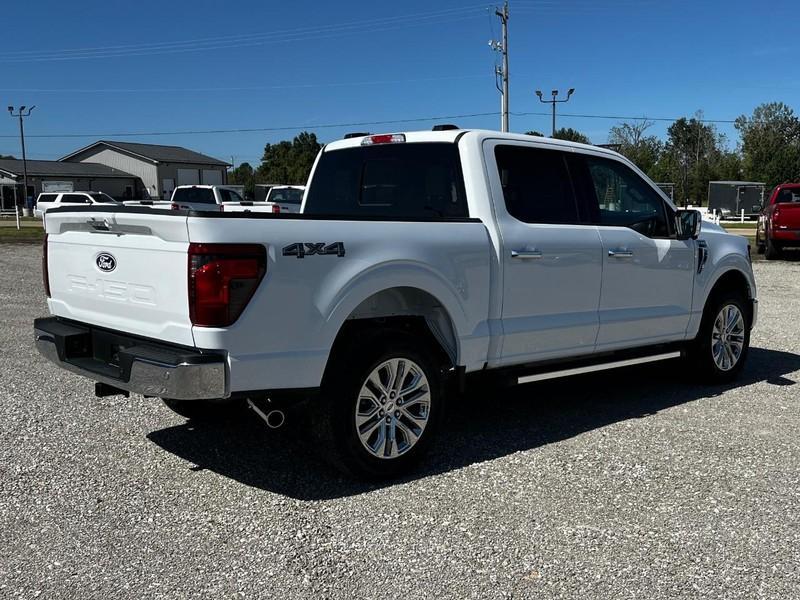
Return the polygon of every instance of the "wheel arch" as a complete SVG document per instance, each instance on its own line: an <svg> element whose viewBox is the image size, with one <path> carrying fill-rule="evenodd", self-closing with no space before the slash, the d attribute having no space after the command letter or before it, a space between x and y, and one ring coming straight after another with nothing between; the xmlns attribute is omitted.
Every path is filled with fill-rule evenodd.
<svg viewBox="0 0 800 600"><path fill-rule="evenodd" d="M752 281L742 270L735 267L731 267L718 274L711 284L703 305L703 312L704 314L710 302L721 293L731 291L743 292L746 300L754 300L756 292ZM753 309L752 302L747 302L750 311L751 323L753 319Z"/></svg>
<svg viewBox="0 0 800 600"><path fill-rule="evenodd" d="M358 337L389 329L403 330L424 336L439 354L439 358L450 366L459 365L460 347L458 331L450 312L446 306L431 292L418 287L408 286L393 286L370 294L354 306L344 318L337 319L338 325L332 347L332 356L346 338Z"/></svg>

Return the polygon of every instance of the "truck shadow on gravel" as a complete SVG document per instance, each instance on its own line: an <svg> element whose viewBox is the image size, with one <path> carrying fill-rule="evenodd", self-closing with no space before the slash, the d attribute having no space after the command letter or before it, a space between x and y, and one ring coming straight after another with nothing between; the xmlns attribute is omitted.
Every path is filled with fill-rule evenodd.
<svg viewBox="0 0 800 600"><path fill-rule="evenodd" d="M646 418L662 410L701 399L717 397L729 390L759 382L780 386L796 385L788 375L800 370L800 355L751 347L748 363L736 383L719 386L707 386L694 383L676 372L677 366L674 362L607 372L504 389L490 389L485 392L475 391L452 400L448 419L440 430L437 443L418 470L406 478L382 483L365 483L347 479L321 461L310 446L310 438L301 418L277 431L270 431L250 410L214 423L190 422L150 433L148 437L153 443L191 463L191 470L210 470L247 485L301 500L319 500L351 496L453 470L567 439L588 431L631 419Z"/></svg>

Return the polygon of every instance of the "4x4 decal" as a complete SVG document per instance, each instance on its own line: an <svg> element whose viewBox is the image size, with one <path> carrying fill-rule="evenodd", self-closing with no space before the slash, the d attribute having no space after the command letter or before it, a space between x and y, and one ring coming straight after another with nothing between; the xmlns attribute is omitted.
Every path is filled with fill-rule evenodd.
<svg viewBox="0 0 800 600"><path fill-rule="evenodd" d="M305 256L322 255L334 255L341 257L345 257L345 248L343 242L335 242L329 244L325 242L317 243L303 242L299 242L285 246L282 250L283 256L294 256L302 260Z"/></svg>

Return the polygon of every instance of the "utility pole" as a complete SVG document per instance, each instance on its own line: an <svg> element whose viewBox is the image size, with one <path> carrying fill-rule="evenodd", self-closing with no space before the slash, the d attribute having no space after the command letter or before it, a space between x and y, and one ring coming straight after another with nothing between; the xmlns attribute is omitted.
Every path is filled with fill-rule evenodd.
<svg viewBox="0 0 800 600"><path fill-rule="evenodd" d="M496 85L501 94L501 131L505 132L509 132L509 72L508 49L508 30L509 8L508 0L506 0L502 9L496 9L494 14L500 18L502 29L502 41L491 40L489 44L492 49L502 53L502 66L498 65L495 67ZM501 85L497 85L497 77L500 76Z"/></svg>
<svg viewBox="0 0 800 600"><path fill-rule="evenodd" d="M25 148L23 119L30 115L35 106L31 106L26 112L26 107L23 105L18 108L17 114L14 114L14 106L8 106L9 114L13 117L19 117L19 122L21 145L23 164L24 187L23 196L23 204L27 206L28 186L26 152ZM15 211L17 216L17 229L20 229L19 216L19 207L15 207Z"/></svg>
<svg viewBox="0 0 800 600"><path fill-rule="evenodd" d="M542 92L539 90L534 91L536 95L542 103L548 103L552 104L552 132L551 137L555 135L556 129L556 104L568 102L575 90L574 88L570 88L565 99L557 99L559 91L554 89L551 93L553 98L549 100L544 100L542 96Z"/></svg>

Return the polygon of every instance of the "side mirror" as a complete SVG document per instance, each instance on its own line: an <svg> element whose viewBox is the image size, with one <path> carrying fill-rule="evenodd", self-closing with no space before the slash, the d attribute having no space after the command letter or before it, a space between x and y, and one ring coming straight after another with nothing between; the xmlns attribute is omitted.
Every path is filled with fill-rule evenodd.
<svg viewBox="0 0 800 600"><path fill-rule="evenodd" d="M695 239L699 236L702 222L702 216L700 212L696 210L680 210L677 214L676 221L677 237L682 240Z"/></svg>

